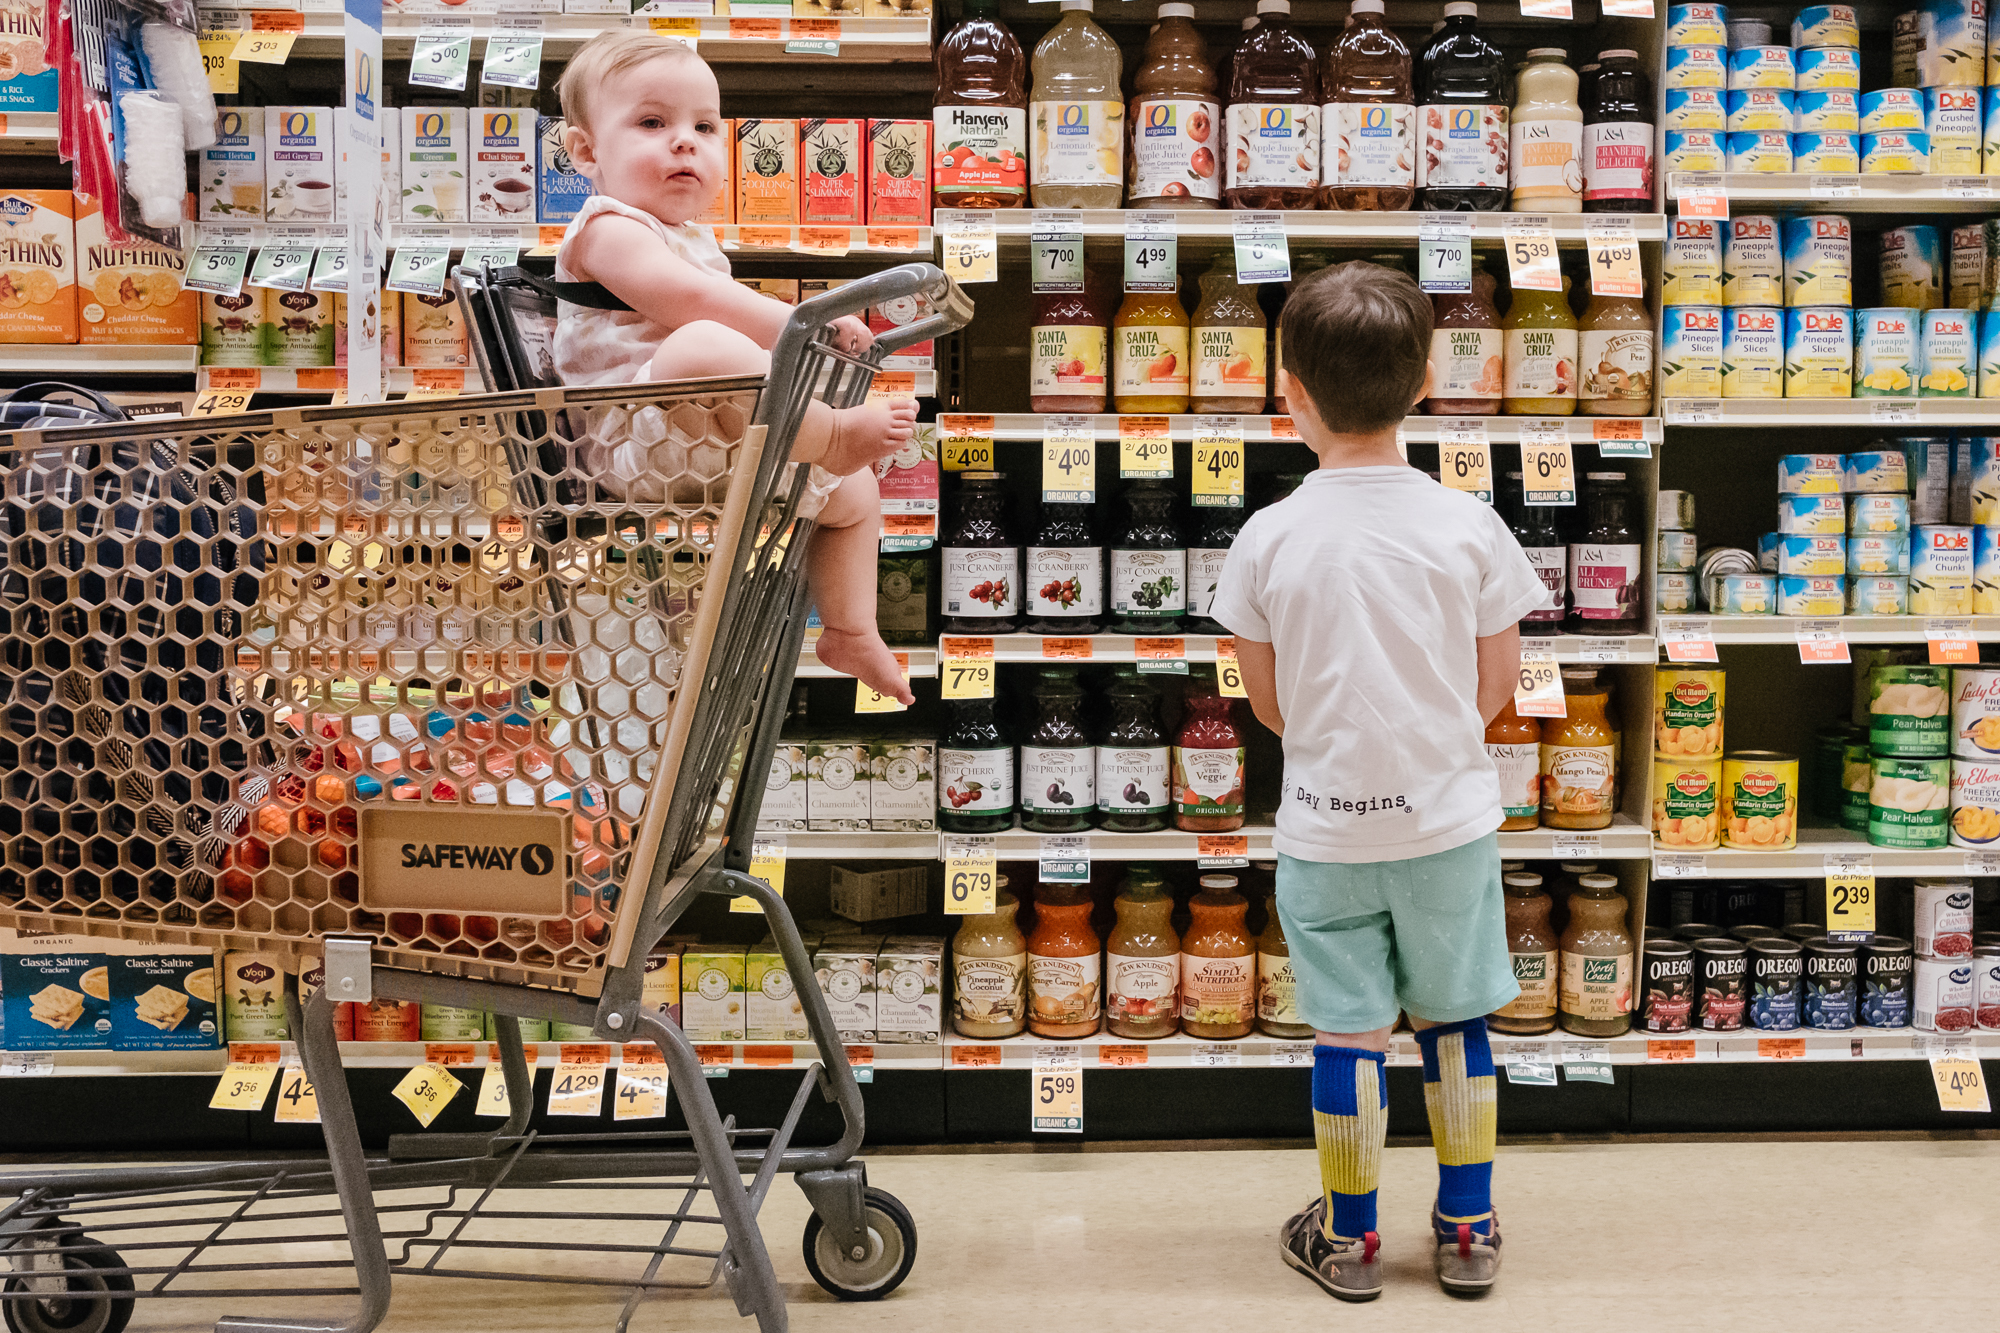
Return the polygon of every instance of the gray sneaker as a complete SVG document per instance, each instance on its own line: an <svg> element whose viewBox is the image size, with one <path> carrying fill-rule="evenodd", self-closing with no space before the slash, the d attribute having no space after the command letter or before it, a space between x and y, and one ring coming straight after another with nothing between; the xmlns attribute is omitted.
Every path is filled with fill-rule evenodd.
<svg viewBox="0 0 2000 1333"><path fill-rule="evenodd" d="M1324 1224L1327 1204L1323 1195L1305 1209L1288 1220L1281 1231L1281 1250L1285 1263L1310 1277L1335 1297L1352 1302L1368 1301L1380 1296L1383 1286L1382 1266L1378 1259L1379 1236L1371 1231L1359 1241L1335 1242L1326 1238Z"/></svg>
<svg viewBox="0 0 2000 1333"><path fill-rule="evenodd" d="M1500 1259L1501 1239L1495 1211L1485 1231L1475 1230L1475 1224L1459 1224L1452 1228L1440 1222L1434 1205L1431 1223L1436 1244L1435 1267L1440 1286L1448 1294L1464 1297L1484 1296L1496 1282Z"/></svg>

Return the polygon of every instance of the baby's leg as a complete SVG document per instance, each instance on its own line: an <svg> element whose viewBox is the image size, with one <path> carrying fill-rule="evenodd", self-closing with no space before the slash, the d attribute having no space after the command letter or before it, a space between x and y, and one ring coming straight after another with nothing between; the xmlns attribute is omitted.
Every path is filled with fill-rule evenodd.
<svg viewBox="0 0 2000 1333"><path fill-rule="evenodd" d="M880 523L878 491L873 471L863 470L844 477L822 510L809 548L807 568L813 596L823 628L816 645L816 657L830 669L860 678L878 693L908 704L915 702L893 654L882 639L876 625L876 561Z"/></svg>
<svg viewBox="0 0 2000 1333"><path fill-rule="evenodd" d="M745 334L720 323L702 320L683 324L663 340L652 359L649 377L655 381L768 374L771 355Z"/></svg>

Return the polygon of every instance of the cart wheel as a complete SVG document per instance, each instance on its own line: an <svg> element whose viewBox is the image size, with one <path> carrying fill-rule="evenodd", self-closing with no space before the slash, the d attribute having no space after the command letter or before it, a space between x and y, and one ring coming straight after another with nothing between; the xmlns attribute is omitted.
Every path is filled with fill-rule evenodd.
<svg viewBox="0 0 2000 1333"><path fill-rule="evenodd" d="M93 1293L132 1293L135 1284L129 1275L98 1270L123 1268L125 1264L115 1251L97 1248L98 1242L78 1235L65 1241L62 1250L65 1291L31 1300L9 1299L0 1302L0 1315L10 1333L122 1333L132 1316L134 1302L128 1294L124 1299L107 1299ZM35 1291L36 1278L10 1278L3 1289L8 1293Z"/></svg>
<svg viewBox="0 0 2000 1333"><path fill-rule="evenodd" d="M908 1208L886 1191L869 1186L864 1195L865 1252L858 1257L837 1247L817 1213L808 1220L803 1237L804 1259L810 1274L826 1291L845 1301L877 1300L899 1287L914 1265L917 1247L917 1230Z"/></svg>

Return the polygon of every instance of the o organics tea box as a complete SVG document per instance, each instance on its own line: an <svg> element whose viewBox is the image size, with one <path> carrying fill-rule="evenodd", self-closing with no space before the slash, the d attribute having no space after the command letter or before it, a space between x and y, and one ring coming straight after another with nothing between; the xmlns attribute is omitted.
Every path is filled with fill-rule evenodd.
<svg viewBox="0 0 2000 1333"><path fill-rule="evenodd" d="M468 113L465 108L402 107L401 220L412 223L446 223L467 221L468 145Z"/></svg>
<svg viewBox="0 0 2000 1333"><path fill-rule="evenodd" d="M802 1042L812 1039L803 1014L803 1006L776 942L766 939L746 952L744 986L747 1009L745 1041Z"/></svg>
<svg viewBox="0 0 2000 1333"><path fill-rule="evenodd" d="M531 110L480 110L473 112L470 220L474 222L524 222L533 218L536 205L536 113Z"/></svg>
<svg viewBox="0 0 2000 1333"><path fill-rule="evenodd" d="M293 224L328 223L333 220L336 201L337 151L332 108L274 106L265 109L266 153L265 218L271 222Z"/></svg>
<svg viewBox="0 0 2000 1333"><path fill-rule="evenodd" d="M126 945L127 952L114 952L109 959L112 1028L111 1043L115 1049L212 1049L221 1043L221 1021L217 1009L217 961L213 951L169 945Z"/></svg>
<svg viewBox="0 0 2000 1333"><path fill-rule="evenodd" d="M691 1041L743 1041L746 1027L745 1000L745 949L741 946L691 945L682 956L681 985L682 1028Z"/></svg>
<svg viewBox="0 0 2000 1333"><path fill-rule="evenodd" d="M942 1028L942 967L943 941L938 938L893 936L885 941L878 954L876 976L876 1039L883 1042L934 1043L940 1040Z"/></svg>
<svg viewBox="0 0 2000 1333"><path fill-rule="evenodd" d="M930 177L932 122L915 120L871 120L867 122L868 153L867 158L866 222L871 225L928 225L931 220L931 192Z"/></svg>
<svg viewBox="0 0 2000 1333"><path fill-rule="evenodd" d="M540 117L536 133L537 153L537 220L542 223L565 223L573 219L593 190L591 180L576 170L563 141L567 123L562 117Z"/></svg>
<svg viewBox="0 0 2000 1333"><path fill-rule="evenodd" d="M0 193L0 343L68 344L78 342L77 263L74 218L75 197L69 190L22 190Z"/></svg>
<svg viewBox="0 0 2000 1333"><path fill-rule="evenodd" d="M18 1051L40 1050L106 1049L111 1043L110 941L83 936L57 935L23 931L0 947L0 1003L4 1003L5 1048Z"/></svg>
<svg viewBox="0 0 2000 1333"><path fill-rule="evenodd" d="M799 165L799 122L795 120L741 119L736 121L733 177L735 184L735 216L737 225L796 225L800 219Z"/></svg>
<svg viewBox="0 0 2000 1333"><path fill-rule="evenodd" d="M197 153L198 220L224 222L255 221L263 217L266 188L266 110L260 107L229 107L218 110L215 142Z"/></svg>
<svg viewBox="0 0 2000 1333"><path fill-rule="evenodd" d="M81 343L95 345L192 345L199 340L200 304L198 293L184 290L185 253L137 239L130 245L112 245L105 234L102 203L79 194L76 226L81 285Z"/></svg>
<svg viewBox="0 0 2000 1333"><path fill-rule="evenodd" d="M817 983L826 999L834 1027L845 1042L874 1042L877 1034L876 962L882 939L881 935L864 934L826 939L814 950L813 959Z"/></svg>
<svg viewBox="0 0 2000 1333"><path fill-rule="evenodd" d="M400 117L388 111L384 111L376 117L379 144L378 219L398 218L402 158ZM357 137L349 133L350 113L344 108L336 108L334 113L338 140L337 216L342 221L349 221L347 201L353 161L358 150Z"/></svg>
<svg viewBox="0 0 2000 1333"><path fill-rule="evenodd" d="M859 225L865 220L862 181L864 158L864 122L856 119L809 119L801 122L801 222L814 224Z"/></svg>

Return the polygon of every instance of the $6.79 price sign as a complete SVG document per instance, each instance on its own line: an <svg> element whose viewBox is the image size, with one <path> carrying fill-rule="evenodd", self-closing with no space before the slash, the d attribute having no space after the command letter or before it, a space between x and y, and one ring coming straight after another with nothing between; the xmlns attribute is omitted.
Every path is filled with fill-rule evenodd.
<svg viewBox="0 0 2000 1333"><path fill-rule="evenodd" d="M947 836L944 856L946 885L945 912L949 915L986 915L996 911L996 861L995 844L991 838Z"/></svg>

